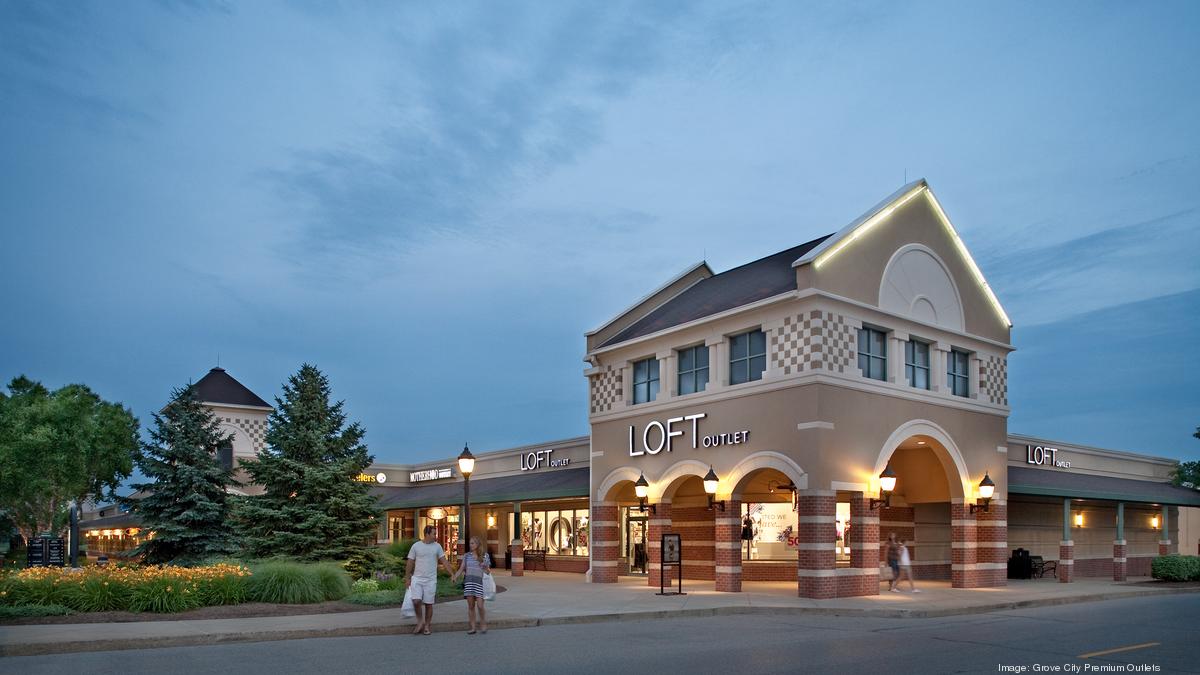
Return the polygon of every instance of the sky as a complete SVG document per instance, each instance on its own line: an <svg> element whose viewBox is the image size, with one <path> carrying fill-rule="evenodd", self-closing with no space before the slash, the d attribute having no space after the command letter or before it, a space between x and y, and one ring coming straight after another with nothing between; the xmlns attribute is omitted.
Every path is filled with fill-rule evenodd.
<svg viewBox="0 0 1200 675"><path fill-rule="evenodd" d="M571 3L217 2L0 2L0 379L25 374L53 387L77 381L131 407L146 425L176 387L198 379L217 363L268 401L303 362L322 368L379 462L409 462L454 456L465 441L481 451L588 434L584 334L701 258L719 272L839 229L908 180L927 178L1015 324L1009 370L1010 432L1175 458L1199 459L1200 291L1200 4L1188 2Z"/></svg>

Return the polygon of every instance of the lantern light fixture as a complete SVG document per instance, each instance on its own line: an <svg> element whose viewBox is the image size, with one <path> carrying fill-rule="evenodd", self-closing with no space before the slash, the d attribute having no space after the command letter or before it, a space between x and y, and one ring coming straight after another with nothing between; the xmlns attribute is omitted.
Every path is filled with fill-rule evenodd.
<svg viewBox="0 0 1200 675"><path fill-rule="evenodd" d="M988 512L991 499L994 493L995 484L990 477L989 473L985 471L985 475L978 487L978 499L976 503L970 505L970 512L974 513L978 511Z"/></svg>
<svg viewBox="0 0 1200 675"><path fill-rule="evenodd" d="M881 506L890 507L890 497L896 486L897 482L897 475L892 469L889 463L879 477L880 485L881 499L870 499L869 504L870 510L876 510Z"/></svg>
<svg viewBox="0 0 1200 675"><path fill-rule="evenodd" d="M639 501L639 510L645 512L648 508L652 514L656 512L656 505L650 505L647 507L646 499L647 500L649 485L645 478L644 473L639 475L639 479L634 483L635 494Z"/></svg>
<svg viewBox="0 0 1200 675"><path fill-rule="evenodd" d="M1075 527L1083 527L1084 521L1084 517L1082 512L1076 512L1074 516L1074 523Z"/></svg>
<svg viewBox="0 0 1200 675"><path fill-rule="evenodd" d="M710 464L710 469L703 478L704 489L708 499L708 510L712 510L715 508L723 512L725 511L725 504L724 500L715 500L714 498L717 492L719 485L719 479Z"/></svg>

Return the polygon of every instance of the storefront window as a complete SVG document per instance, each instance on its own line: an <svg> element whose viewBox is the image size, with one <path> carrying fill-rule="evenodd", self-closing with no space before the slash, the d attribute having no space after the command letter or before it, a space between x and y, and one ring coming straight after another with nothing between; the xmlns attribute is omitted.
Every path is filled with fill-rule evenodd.
<svg viewBox="0 0 1200 675"><path fill-rule="evenodd" d="M747 560L795 560L797 548L796 541L796 513L789 502L778 502L774 503L744 503L742 517L742 559Z"/></svg>
<svg viewBox="0 0 1200 675"><path fill-rule="evenodd" d="M589 512L586 508L542 511L524 511L521 515L521 539L524 547L531 549L546 550L549 555L575 555L586 556L589 552Z"/></svg>
<svg viewBox="0 0 1200 675"><path fill-rule="evenodd" d="M836 533L835 556L837 562L849 562L851 557L849 531L851 526L850 519L850 506L849 502L837 502L836 507L835 523Z"/></svg>

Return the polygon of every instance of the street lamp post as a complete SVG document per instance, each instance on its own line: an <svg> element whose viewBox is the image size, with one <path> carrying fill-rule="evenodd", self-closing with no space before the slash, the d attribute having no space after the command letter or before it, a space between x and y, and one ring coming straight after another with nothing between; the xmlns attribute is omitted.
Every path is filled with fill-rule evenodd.
<svg viewBox="0 0 1200 675"><path fill-rule="evenodd" d="M475 464L475 458L471 453L468 446L464 444L464 448L458 459L458 466L464 478L464 497L463 522L462 526L463 530L463 534L464 550L469 547L470 537L470 511L469 480Z"/></svg>

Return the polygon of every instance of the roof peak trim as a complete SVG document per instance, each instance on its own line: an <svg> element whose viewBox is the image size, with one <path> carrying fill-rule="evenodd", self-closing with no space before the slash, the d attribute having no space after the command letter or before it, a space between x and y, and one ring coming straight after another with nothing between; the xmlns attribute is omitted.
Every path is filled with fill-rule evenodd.
<svg viewBox="0 0 1200 675"><path fill-rule="evenodd" d="M702 267L707 271L707 278L715 275L705 259L693 264L680 273L672 277L666 282L641 298L625 309L615 315L599 327L585 333L585 337L590 337L600 332L631 312L640 305L668 288L676 282Z"/></svg>

